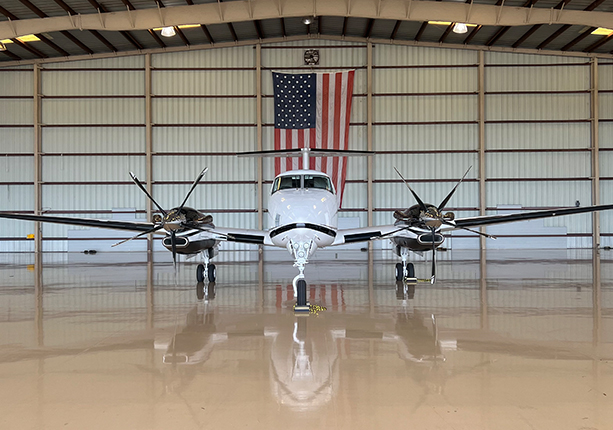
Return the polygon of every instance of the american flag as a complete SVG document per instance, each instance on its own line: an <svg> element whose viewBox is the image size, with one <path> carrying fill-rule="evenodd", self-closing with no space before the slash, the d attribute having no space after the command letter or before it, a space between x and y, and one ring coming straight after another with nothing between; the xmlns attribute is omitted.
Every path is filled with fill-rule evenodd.
<svg viewBox="0 0 613 430"><path fill-rule="evenodd" d="M275 110L275 129L274 140L275 150L309 147L314 148L347 150L354 77L355 70L345 72L296 74L273 73L273 79ZM319 157L311 159L309 168L329 174L341 201L345 183L347 164L346 157ZM275 158L275 175L288 170L300 169L302 163L302 159L294 158Z"/></svg>

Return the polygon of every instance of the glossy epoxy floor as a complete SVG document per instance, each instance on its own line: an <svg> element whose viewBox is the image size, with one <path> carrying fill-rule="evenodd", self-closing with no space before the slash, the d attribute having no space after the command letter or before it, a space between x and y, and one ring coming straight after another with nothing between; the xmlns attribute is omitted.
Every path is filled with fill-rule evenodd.
<svg viewBox="0 0 613 430"><path fill-rule="evenodd" d="M441 255L437 285L419 284L414 288L396 284L392 279L394 261L382 253L339 262L336 255L312 263L307 270L310 301L327 309L316 314L297 316L292 312L291 265L233 254L220 260L216 285L197 285L191 281L194 264L183 265L176 280L165 255L162 262L147 262L147 256L75 255L0 255L0 429L274 429L278 428L375 429L613 429L613 253L565 250L531 253L524 251ZM429 271L429 262L416 262L418 273Z"/></svg>

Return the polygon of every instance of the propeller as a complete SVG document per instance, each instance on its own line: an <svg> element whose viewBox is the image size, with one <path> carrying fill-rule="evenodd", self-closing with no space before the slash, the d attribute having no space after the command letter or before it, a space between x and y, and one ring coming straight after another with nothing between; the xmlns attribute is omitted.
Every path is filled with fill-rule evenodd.
<svg viewBox="0 0 613 430"><path fill-rule="evenodd" d="M148 231L140 233L130 238L119 242L113 245L114 246L124 243L150 233L163 229L170 234L173 265L176 274L177 265L176 239L176 231L185 227L194 228L194 226L189 226L184 224L184 219L181 218L183 208L194 190L208 171L208 167L205 167L200 173L194 181L180 206L177 208L167 211L159 205L147 190L134 173L130 172L130 175L133 181L139 188L151 201L160 211L163 215L158 225ZM196 227L200 231L201 229Z"/></svg>
<svg viewBox="0 0 613 430"><path fill-rule="evenodd" d="M436 252L435 235L438 228L442 225L450 226L454 228L458 228L472 232L488 238L496 239L496 237L482 232L463 227L457 226L453 221L454 213L442 214L442 211L448 203L460 185L473 167L471 165L458 182L437 207L433 206L427 206L412 188L395 166L394 169L415 198L421 211L419 215L419 220L429 228L431 232L432 246L432 270L431 283L434 283L436 274ZM393 215L400 220L407 220L410 216L409 211L403 212L398 211Z"/></svg>

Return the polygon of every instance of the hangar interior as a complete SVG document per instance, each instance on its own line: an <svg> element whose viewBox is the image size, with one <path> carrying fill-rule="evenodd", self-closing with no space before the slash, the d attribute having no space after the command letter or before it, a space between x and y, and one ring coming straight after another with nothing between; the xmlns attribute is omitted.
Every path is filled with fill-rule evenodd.
<svg viewBox="0 0 613 430"><path fill-rule="evenodd" d="M496 213L501 210L539 209L613 202L613 190L610 157L613 146L613 60L607 59L347 42L314 38L291 42L30 65L1 68L3 167L0 171L3 210L106 218L119 217L151 219L146 199L127 176L131 170L146 183L164 208L176 205L204 165L210 170L192 198L195 206L213 215L216 225L267 228L266 212L268 191L274 175L272 161L265 159L260 172L257 159L236 158L235 152L273 148L272 70L356 70L348 148L376 151L370 171L368 158L350 158L341 215L362 226L391 223L393 210L415 204L392 168L397 167L424 199L440 202L468 167L473 167L448 208L460 216ZM487 247L592 248L592 216L588 214L493 228L501 238ZM96 238L96 250L107 250L120 233L75 232L76 227L41 225L41 251L71 251L68 238ZM31 252L36 248L34 223L5 220L0 245L3 251ZM613 214L601 213L599 246L611 246ZM479 237L462 231L449 241L450 248L479 248ZM305 49L320 50L320 66L301 66ZM245 249L244 245L228 244L224 249ZM139 241L122 247L132 251Z"/></svg>
<svg viewBox="0 0 613 430"><path fill-rule="evenodd" d="M101 428L125 429L251 427L406 428L408 422L427 429L606 429L613 420L613 263L613 210L486 228L499 240L486 240L465 231L453 232L437 257L440 262L437 283L409 286L393 281L393 257L388 241L376 241L367 253L358 248L320 250L307 269L312 314L294 315L291 259L287 253L258 253L258 246L223 243L217 283L195 284L191 261L181 261L177 274L159 240L138 239L109 250L112 243L129 236L120 232L2 219L0 232L0 427L16 429ZM0 8L0 32L31 25L38 42L11 41L0 54L0 211L118 219L151 219L154 209L127 174L133 170L165 209L179 204L198 172L208 165L208 173L189 200L191 205L214 216L215 225L267 229L267 195L275 173L272 159L236 158L235 152L273 149L273 72L356 70L348 148L378 152L371 158L350 158L341 215L346 226L391 224L393 210L414 205L413 198L394 172L396 166L424 199L437 204L472 166L448 207L459 217L613 202L613 56L606 47L612 36L594 37L584 24L566 23L562 10L610 12L607 2L497 2L498 19L523 6L525 23L504 25L477 13L483 23L458 36L448 24L384 15L395 2L356 2L342 16L318 14L309 26L301 21L313 11L288 0L280 17L228 22L222 16L163 40L152 30L128 27L120 31L40 27L36 17L73 21L97 8L104 24L149 9L182 30L166 13L180 2L118 1L6 0ZM188 2L225 11L229 4L254 5L253 17L266 2ZM319 65L304 66L304 52L319 50ZM420 271L428 272L430 256L412 255ZM543 8L554 22L532 23ZM379 12L363 12L366 3L379 4ZM404 2L409 9L430 2Z"/></svg>

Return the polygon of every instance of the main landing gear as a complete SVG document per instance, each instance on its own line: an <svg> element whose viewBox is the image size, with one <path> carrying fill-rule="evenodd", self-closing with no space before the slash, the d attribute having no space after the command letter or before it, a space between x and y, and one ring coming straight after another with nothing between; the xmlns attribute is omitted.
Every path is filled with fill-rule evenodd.
<svg viewBox="0 0 613 430"><path fill-rule="evenodd" d="M196 271L196 279L198 283L203 282L206 278L210 282L216 282L216 268L215 264L210 263L210 259L212 256L212 249L202 251L204 262L204 264L198 264Z"/></svg>
<svg viewBox="0 0 613 430"><path fill-rule="evenodd" d="M409 262L408 263L409 249L404 247L400 247L398 254L402 259L402 263L397 263L395 267L395 277L396 281L400 281L417 282L415 275L415 271L413 263Z"/></svg>

